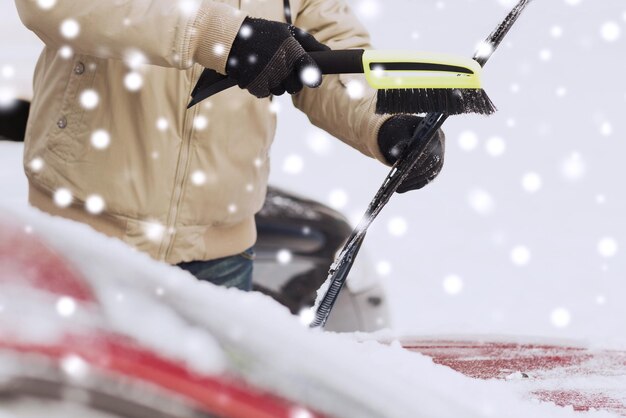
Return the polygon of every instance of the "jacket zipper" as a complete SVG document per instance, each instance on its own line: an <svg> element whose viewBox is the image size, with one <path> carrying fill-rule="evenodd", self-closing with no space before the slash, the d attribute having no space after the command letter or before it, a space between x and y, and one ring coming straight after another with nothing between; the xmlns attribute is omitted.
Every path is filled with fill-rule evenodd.
<svg viewBox="0 0 626 418"><path fill-rule="evenodd" d="M175 228L178 213L181 204L185 181L186 180L191 151L191 142L193 131L193 123L190 124L190 119L193 121L198 111L199 106L195 106L192 112L186 110L182 128L182 142L177 163L176 173L174 183L174 189L170 203L164 239L161 244L159 252L159 258L165 260L170 253L174 244ZM191 80L195 80L196 72L196 66L192 66ZM191 89L187 95L191 97ZM195 83L191 83L192 88Z"/></svg>

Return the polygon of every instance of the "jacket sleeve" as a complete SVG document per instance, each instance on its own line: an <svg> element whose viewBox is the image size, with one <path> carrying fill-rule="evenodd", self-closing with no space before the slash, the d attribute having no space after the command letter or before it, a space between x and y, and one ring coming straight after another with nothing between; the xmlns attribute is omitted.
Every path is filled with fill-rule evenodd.
<svg viewBox="0 0 626 418"><path fill-rule="evenodd" d="M299 94L293 96L293 101L296 107L306 113L311 122L364 154L387 164L378 147L377 138L379 128L390 116L375 115L376 91L369 86L363 75L325 75L321 86L315 89L304 88ZM368 33L343 0L304 0L302 8L296 18L295 25L310 32L317 40L333 49L370 49L371 45Z"/></svg>
<svg viewBox="0 0 626 418"><path fill-rule="evenodd" d="M104 58L124 59L134 51L140 52L147 60L149 64L182 69L189 67L195 62L224 74L230 47L246 15L225 4L207 0L59 0L50 8L39 7L42 2L31 0L15 0L20 18L25 26L34 32L49 47L53 49L69 46L76 53Z"/></svg>

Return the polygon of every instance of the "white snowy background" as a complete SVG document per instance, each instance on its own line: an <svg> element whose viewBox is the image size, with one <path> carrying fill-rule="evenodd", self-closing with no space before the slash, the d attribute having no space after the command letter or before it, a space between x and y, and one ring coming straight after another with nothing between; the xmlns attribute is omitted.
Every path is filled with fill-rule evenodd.
<svg viewBox="0 0 626 418"><path fill-rule="evenodd" d="M444 126L447 137L446 165L438 179L424 190L395 196L368 232L365 249L388 291L397 334L454 333L507 333L626 340L626 303L625 209L626 147L623 141L626 89L625 80L626 4L621 0L534 0L483 73L487 92L500 110L492 117L465 116L450 118ZM343 212L356 223L388 171L384 166L363 156L311 126L305 116L294 110L288 97L279 98L279 130L273 150L271 183L326 203ZM404 49L446 52L470 56L479 42L487 36L515 2L508 0L352 0L348 1L371 32L376 49ZM42 43L19 23L12 0L0 1L0 103L17 96L30 98L32 71ZM9 182L5 165L0 188Z"/></svg>

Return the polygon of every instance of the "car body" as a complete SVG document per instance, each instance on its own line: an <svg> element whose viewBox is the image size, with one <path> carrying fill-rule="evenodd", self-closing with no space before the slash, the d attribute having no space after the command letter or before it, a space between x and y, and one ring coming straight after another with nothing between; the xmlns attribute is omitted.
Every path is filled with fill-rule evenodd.
<svg viewBox="0 0 626 418"><path fill-rule="evenodd" d="M287 400L226 373L204 373L194 370L179 360L116 330L102 308L102 300L80 273L61 255L52 249L36 235L4 217L0 222L0 411L21 418L45 416L49 417L146 418L151 417L174 418L202 417L247 418L292 418L295 410L311 418L323 416L308 408ZM48 305L56 307L56 312L46 309Z"/></svg>

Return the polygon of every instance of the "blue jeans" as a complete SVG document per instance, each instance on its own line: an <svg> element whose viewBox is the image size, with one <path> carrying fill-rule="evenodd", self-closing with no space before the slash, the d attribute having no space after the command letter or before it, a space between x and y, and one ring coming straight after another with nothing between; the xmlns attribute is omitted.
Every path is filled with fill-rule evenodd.
<svg viewBox="0 0 626 418"><path fill-rule="evenodd" d="M252 286L252 278L253 262L255 255L253 247L239 254L218 259L203 261L198 261L184 262L177 265L179 267L189 272L199 279L210 282L217 285L228 287L235 287L247 291L251 290Z"/></svg>

